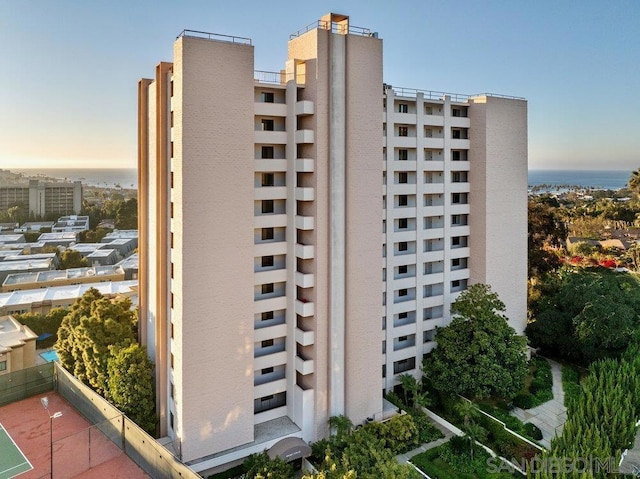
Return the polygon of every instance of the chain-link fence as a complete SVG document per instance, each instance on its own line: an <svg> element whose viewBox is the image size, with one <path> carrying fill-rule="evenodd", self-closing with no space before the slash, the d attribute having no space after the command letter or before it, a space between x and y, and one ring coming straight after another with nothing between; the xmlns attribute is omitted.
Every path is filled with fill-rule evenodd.
<svg viewBox="0 0 640 479"><path fill-rule="evenodd" d="M0 406L2 406L53 390L54 388L54 367L53 363L46 363L46 364L24 369L6 374L0 375Z"/></svg>

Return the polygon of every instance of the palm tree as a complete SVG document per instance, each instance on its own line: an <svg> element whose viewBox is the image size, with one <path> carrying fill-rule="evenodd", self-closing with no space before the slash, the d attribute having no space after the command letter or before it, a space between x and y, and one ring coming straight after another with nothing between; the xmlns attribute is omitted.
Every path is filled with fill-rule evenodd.
<svg viewBox="0 0 640 479"><path fill-rule="evenodd" d="M636 196L640 196L640 169L634 170L631 174L628 184L629 188Z"/></svg>
<svg viewBox="0 0 640 479"><path fill-rule="evenodd" d="M329 419L329 424L330 428L336 432L336 437L340 440L350 433L353 428L353 424L351 420L347 417L343 415L337 416L331 416Z"/></svg>
<svg viewBox="0 0 640 479"><path fill-rule="evenodd" d="M428 407L432 404L431 399L426 392L415 391L413 398L413 404L416 409L420 409Z"/></svg>
<svg viewBox="0 0 640 479"><path fill-rule="evenodd" d="M482 441L486 435L486 431L483 427L478 424L474 422L470 422L465 428L466 438L467 436L469 440L470 452L472 460L475 446L475 441Z"/></svg>
<svg viewBox="0 0 640 479"><path fill-rule="evenodd" d="M401 385L403 389L405 406L409 407L408 397L408 393L411 392L413 396L419 389L419 386L414 376L408 373L405 373L401 375L400 374L399 378Z"/></svg>
<svg viewBox="0 0 640 479"><path fill-rule="evenodd" d="M471 422L471 419L478 418L479 414L478 410L472 402L466 399L462 399L461 401L454 405L454 410L459 416L463 418L463 423L465 428L469 426Z"/></svg>

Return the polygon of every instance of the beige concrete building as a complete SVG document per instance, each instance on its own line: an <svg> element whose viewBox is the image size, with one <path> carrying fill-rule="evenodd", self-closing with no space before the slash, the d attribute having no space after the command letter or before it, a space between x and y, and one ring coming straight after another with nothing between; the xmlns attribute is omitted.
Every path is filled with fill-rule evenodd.
<svg viewBox="0 0 640 479"><path fill-rule="evenodd" d="M253 72L254 51L250 39L184 31L175 42L173 63L159 63L154 79L139 82L140 333L156 365L160 434L167 436L182 459L200 472L269 448L287 436L312 442L328 435L328 417L345 413L356 424L385 417L383 391L394 387L401 372L417 373L423 356L433 348L435 327L449 322L450 303L472 282L489 282L507 305L514 327L522 332L526 319L526 275L527 109L525 99L482 95L470 97L390 87L382 82L382 42L376 33L350 25L349 16L330 14L290 38L286 65L280 72Z"/></svg>
<svg viewBox="0 0 640 479"><path fill-rule="evenodd" d="M68 215L81 213L82 204L82 184L79 180L72 183L67 182L53 183L44 182L39 180L30 180L28 186L14 185L6 186L0 185L0 210L5 210L16 205L22 205L29 210L29 213L39 217L56 214Z"/></svg>
<svg viewBox="0 0 640 479"><path fill-rule="evenodd" d="M36 341L37 335L29 328L21 324L11 316L0 316L0 375L6 374L35 366L36 346Z"/></svg>

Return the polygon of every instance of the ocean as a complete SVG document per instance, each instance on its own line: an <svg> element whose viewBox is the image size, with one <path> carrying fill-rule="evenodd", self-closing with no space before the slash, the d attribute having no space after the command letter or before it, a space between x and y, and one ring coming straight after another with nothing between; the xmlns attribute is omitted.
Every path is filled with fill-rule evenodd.
<svg viewBox="0 0 640 479"><path fill-rule="evenodd" d="M632 171L616 170L528 170L528 185L533 186L548 185L552 187L575 186L586 188L595 188L616 190L625 187L630 177ZM72 181L80 180L85 184L93 186L108 187L137 188L137 168L85 169L61 168L51 168L49 169L10 169L12 171L30 176L44 176Z"/></svg>
<svg viewBox="0 0 640 479"><path fill-rule="evenodd" d="M137 189L137 168L120 168L88 169L67 168L21 169L11 168L10 171L28 176L39 177L37 176L56 178L71 181L76 181L80 180L85 185L102 187L106 188L121 187L127 189Z"/></svg>
<svg viewBox="0 0 640 479"><path fill-rule="evenodd" d="M528 175L528 183L530 187L535 186L547 185L553 187L553 189L571 186L576 186L584 188L617 190L626 186L631 175L632 171L620 170L529 170Z"/></svg>

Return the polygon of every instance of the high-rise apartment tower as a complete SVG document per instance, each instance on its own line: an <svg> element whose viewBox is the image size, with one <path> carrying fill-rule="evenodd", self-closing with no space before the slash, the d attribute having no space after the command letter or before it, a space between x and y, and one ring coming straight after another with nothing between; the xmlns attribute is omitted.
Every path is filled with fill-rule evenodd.
<svg viewBox="0 0 640 479"><path fill-rule="evenodd" d="M450 321L450 303L473 282L489 283L505 303L514 328L522 333L526 316L526 277L527 105L524 99L491 95L459 96L390 87L382 79L382 42L376 33L350 25L347 15L329 14L308 28L291 36L285 68L276 73L254 72L254 54L250 39L184 31L175 42L173 63L159 63L154 79L139 82L140 334L156 364L157 394L161 434L169 437L183 460L202 471L268 448L287 436L310 442L328 435L328 417L345 413L355 424L385 416L382 393L398 384L398 375L408 372L418 375L421 360L434 346L435 328Z"/></svg>

